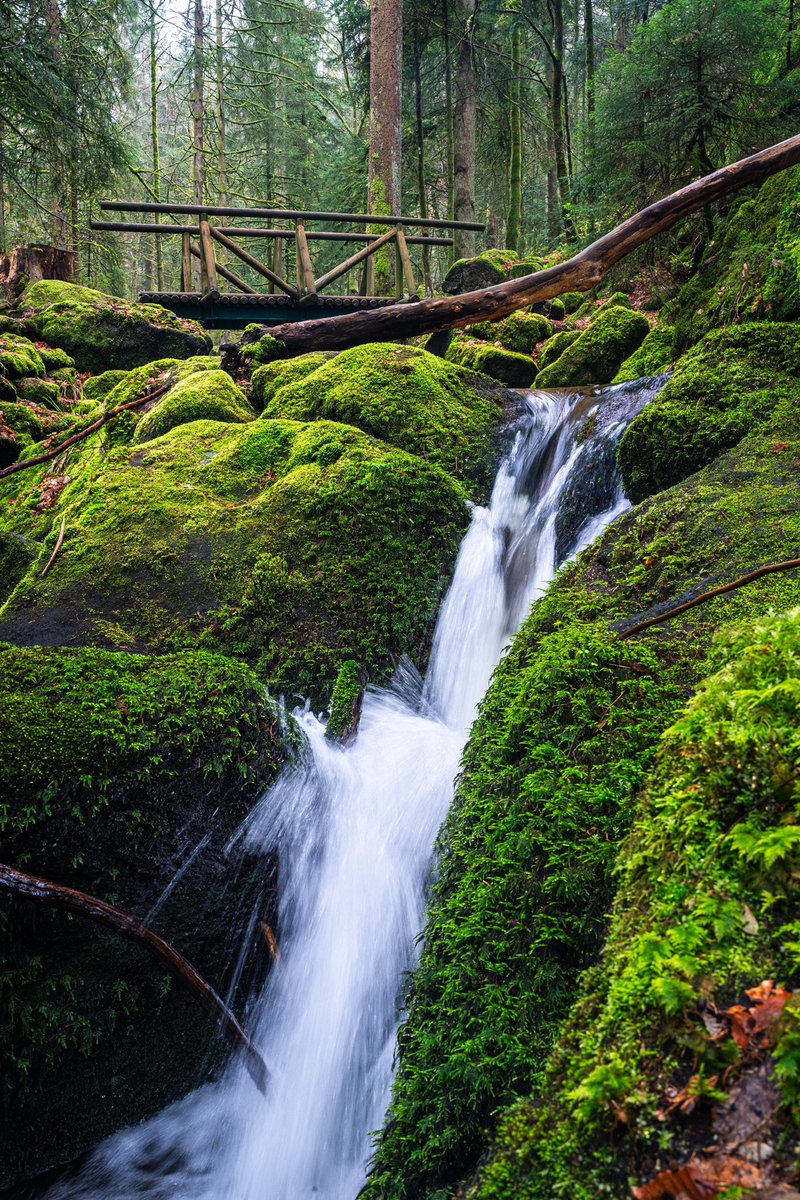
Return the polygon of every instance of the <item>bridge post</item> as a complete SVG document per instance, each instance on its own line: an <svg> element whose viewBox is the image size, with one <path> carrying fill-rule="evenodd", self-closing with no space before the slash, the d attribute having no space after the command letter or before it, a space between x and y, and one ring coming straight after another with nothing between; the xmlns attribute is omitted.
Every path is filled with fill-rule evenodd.
<svg viewBox="0 0 800 1200"><path fill-rule="evenodd" d="M396 228L396 260L397 294L400 298L404 293L410 296L414 295L416 291L416 284L413 267L402 225L398 224Z"/></svg>
<svg viewBox="0 0 800 1200"><path fill-rule="evenodd" d="M297 222L295 227L296 235L298 282L301 291L305 294L315 294L316 290L313 267L308 246L304 223Z"/></svg>
<svg viewBox="0 0 800 1200"><path fill-rule="evenodd" d="M217 291L217 277L215 253L207 214L203 213L199 216L199 223L201 258L201 291L205 293Z"/></svg>
<svg viewBox="0 0 800 1200"><path fill-rule="evenodd" d="M272 269L274 274L281 277L284 277L284 254L283 249L284 243L283 238L277 237L274 243ZM275 294L275 284L271 281L269 290L271 294Z"/></svg>
<svg viewBox="0 0 800 1200"><path fill-rule="evenodd" d="M192 270L191 235L185 232L182 236L181 279L181 291L185 293L189 293L193 291L192 282Z"/></svg>

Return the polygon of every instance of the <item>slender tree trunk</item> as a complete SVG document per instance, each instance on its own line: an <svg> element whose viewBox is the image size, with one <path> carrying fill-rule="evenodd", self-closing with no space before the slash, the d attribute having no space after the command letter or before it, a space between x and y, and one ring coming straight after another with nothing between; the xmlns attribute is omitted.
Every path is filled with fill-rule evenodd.
<svg viewBox="0 0 800 1200"><path fill-rule="evenodd" d="M67 194L66 149L61 130L54 134L51 165L54 205L54 242L58 249L67 249L66 222ZM58 68L61 58L61 13L58 0L45 0L44 15L54 65Z"/></svg>
<svg viewBox="0 0 800 1200"><path fill-rule="evenodd" d="M456 0L454 7L458 25L458 40L454 114L454 220L469 222L475 222L475 164L476 118L478 83L472 39L475 14L475 0ZM456 258L469 257L475 254L476 240L474 232L457 230L454 234L454 253Z"/></svg>
<svg viewBox="0 0 800 1200"><path fill-rule="evenodd" d="M205 189L204 102L204 16L202 0L194 0L193 57L193 116L192 123L194 204L202 205L206 202Z"/></svg>
<svg viewBox="0 0 800 1200"><path fill-rule="evenodd" d="M368 211L377 214L399 213L401 209L402 95L402 15L402 0L371 0L369 152L368 187ZM375 280L378 294L390 294L393 286L394 255L379 251L375 258Z"/></svg>
<svg viewBox="0 0 800 1200"><path fill-rule="evenodd" d="M450 35L448 0L442 0L442 15L445 57L445 108L447 164L447 219L454 220L455 205L454 124L453 86L452 75L452 59Z"/></svg>
<svg viewBox="0 0 800 1200"><path fill-rule="evenodd" d="M415 26L414 49L415 110L416 124L417 152L417 175L420 217L427 218L429 214L426 185L423 97L421 75L421 51L418 27ZM425 244L422 248L423 280L426 294L432 294L429 247Z"/></svg>
<svg viewBox="0 0 800 1200"><path fill-rule="evenodd" d="M218 184L217 189L220 205L226 205L228 201L227 152L224 80L224 51L222 5L222 0L215 0L215 86L216 116L218 140Z"/></svg>
<svg viewBox="0 0 800 1200"><path fill-rule="evenodd" d="M520 27L517 23L512 30L512 74L510 92L510 125L511 136L509 182L509 208L507 224L506 247L519 253L521 247L522 199L522 124L521 99L521 34Z"/></svg>
<svg viewBox="0 0 800 1200"><path fill-rule="evenodd" d="M159 85L158 74L158 45L155 4L151 2L149 22L150 90L150 125L152 172L152 198L157 202L161 202L161 175L158 100ZM156 287L159 292L163 290L163 270L161 238L156 234L154 241ZM154 215L155 224L159 224L159 214Z"/></svg>
<svg viewBox="0 0 800 1200"><path fill-rule="evenodd" d="M548 236L551 242L555 242L559 240L562 230L562 216L556 168L555 141L552 123L548 121L547 134L547 218ZM554 69L552 60L548 60L546 74L548 93L549 108L552 112L552 98Z"/></svg>
<svg viewBox="0 0 800 1200"><path fill-rule="evenodd" d="M550 8L552 19L553 35L551 51L553 60L551 100L551 119L556 176L558 184L561 212L561 226L569 239L574 238L575 234L574 224L569 212L569 181L567 167L563 112L563 87L564 75L563 70L564 46L563 0L550 0Z"/></svg>

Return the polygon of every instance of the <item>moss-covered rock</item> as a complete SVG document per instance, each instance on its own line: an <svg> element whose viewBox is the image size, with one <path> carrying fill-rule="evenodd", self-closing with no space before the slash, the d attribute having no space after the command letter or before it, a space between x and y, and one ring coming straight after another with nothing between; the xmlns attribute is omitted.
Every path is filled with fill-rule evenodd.
<svg viewBox="0 0 800 1200"><path fill-rule="evenodd" d="M0 605L4 602L11 593L19 580L23 577L39 553L39 546L31 540L20 535L0 530Z"/></svg>
<svg viewBox="0 0 800 1200"><path fill-rule="evenodd" d="M421 962L411 984L408 1019L400 1034L400 1068L368 1195L393 1200L457 1194L483 1158L488 1172L495 1156L502 1165L481 1197L503 1200L533 1195L628 1196L628 1182L600 1189L596 1176L580 1191L574 1150L576 1103L560 1092L559 1108L549 1110L549 1131L559 1122L560 1137L549 1142L568 1174L546 1173L532 1183L502 1146L486 1156L494 1128L506 1128L503 1109L534 1091L575 1000L593 994L592 976L581 985L581 973L598 961L617 884L616 853L638 812L638 800L664 730L672 724L683 702L719 662L709 640L720 625L757 619L769 606L780 611L800 603L800 571L783 573L717 598L635 639L622 641L612 632L753 568L793 553L800 540L800 405L785 403L768 430L755 432L713 465L626 515L559 577L536 607L500 665L473 729L453 809L444 828ZM727 752L715 769L731 778L746 804L752 804L749 768ZM662 855L684 850L693 834L679 821L659 835ZM535 1157L544 1125L529 1139L526 1124L512 1149ZM664 890L671 884L663 856L658 865ZM595 1151L603 1163L614 1156L604 1141ZM794 709L797 687L791 683L785 710ZM569 1023L578 1028L586 1010L578 1006ZM613 1053L613 1037L607 1032L600 1053ZM785 741L774 762L795 754ZM652 1064L657 1071L662 1048L655 1048ZM506 1120L512 1129L516 1109L509 1107Z"/></svg>
<svg viewBox="0 0 800 1200"><path fill-rule="evenodd" d="M576 1005L533 1099L515 1108L502 1123L494 1151L469 1194L477 1200L547 1200L562 1193L583 1200L629 1196L630 1178L641 1182L693 1160L700 1175L704 1156L733 1155L741 1164L770 1162L770 1178L792 1175L797 1134L798 1020L793 1001L769 1038L769 1051L735 1040L723 1015L717 1035L706 1021L735 1002L758 1009L746 992L768 979L796 989L800 976L796 861L800 830L800 797L797 781L796 732L800 718L800 609L747 626L722 647L727 664L709 680L666 735L618 863L619 890L602 962L582 983L583 1000ZM669 1103L674 1095L687 1097L685 1106ZM622 1123L627 1136L615 1136Z"/></svg>
<svg viewBox="0 0 800 1200"><path fill-rule="evenodd" d="M1 402L0 407L0 417L5 425L17 433L25 434L35 441L40 440L44 434L44 426L40 417L26 404Z"/></svg>
<svg viewBox="0 0 800 1200"><path fill-rule="evenodd" d="M506 349L525 354L531 355L538 344L552 336L553 328L551 321L541 314L520 312L515 312L498 322L484 321L468 327L463 331L467 337L496 342Z"/></svg>
<svg viewBox="0 0 800 1200"><path fill-rule="evenodd" d="M446 357L447 361L484 374L509 387L518 387L522 388L531 386L536 372L536 367L530 356L506 350L501 347L475 340L461 337L453 340L447 350Z"/></svg>
<svg viewBox="0 0 800 1200"><path fill-rule="evenodd" d="M798 232L797 213L800 202L800 167L776 174L764 182L754 198L740 201L717 233L698 272L662 310L663 317L675 325L678 345L682 348L695 343L714 328L734 323L769 318L786 322L800 315L800 236Z"/></svg>
<svg viewBox="0 0 800 1200"><path fill-rule="evenodd" d="M24 377L42 377L46 374L45 365L39 352L33 342L26 338L3 332L0 336L0 375L12 381Z"/></svg>
<svg viewBox="0 0 800 1200"><path fill-rule="evenodd" d="M20 399L47 408L56 410L60 407L61 391L59 384L53 380L31 377L19 379L15 382L15 389Z"/></svg>
<svg viewBox="0 0 800 1200"><path fill-rule="evenodd" d="M468 515L460 486L435 465L376 441L353 427L322 421L310 424L262 419L239 425L194 421L138 448L120 446L89 460L65 492L42 553L53 548L61 513L67 518L63 545L47 577L26 576L0 615L0 637L16 643L105 645L158 650L202 644L248 658L276 688L324 703L342 662L351 658L365 664L373 678L383 678L401 653L423 654L425 636L453 562Z"/></svg>
<svg viewBox="0 0 800 1200"><path fill-rule="evenodd" d="M162 306L132 304L119 298L72 284L47 280L33 284L24 293L21 303L26 319L34 324L41 339L67 352L81 371L102 372L108 369L130 368L163 357L185 358L211 348L210 338L196 323L178 318ZM27 374L44 374L44 370L23 372Z"/></svg>
<svg viewBox="0 0 800 1200"><path fill-rule="evenodd" d="M187 376L177 383L137 422L132 441L134 445L149 441L178 426L201 420L210 420L231 423L253 420L256 414L248 403L242 391L222 369L200 370Z"/></svg>
<svg viewBox="0 0 800 1200"><path fill-rule="evenodd" d="M559 359L564 352L580 335L580 330L563 330L548 339L541 347L537 356L537 365L540 372Z"/></svg>
<svg viewBox="0 0 800 1200"><path fill-rule="evenodd" d="M559 298L563 306L565 314L569 315L573 313L584 304L586 297L584 293L575 291L563 293Z"/></svg>
<svg viewBox="0 0 800 1200"><path fill-rule="evenodd" d="M375 343L343 352L292 381L278 387L265 405L264 416L307 420L319 417L348 423L395 446L422 456L485 493L491 483L498 454L497 433L504 414L499 389L488 388L455 366L423 350L389 343ZM273 371L271 364L260 371Z"/></svg>
<svg viewBox="0 0 800 1200"><path fill-rule="evenodd" d="M552 321L563 321L567 311L565 307L563 299L558 296L549 300L543 301L530 306L528 312L542 315Z"/></svg>
<svg viewBox="0 0 800 1200"><path fill-rule="evenodd" d="M620 443L618 457L628 495L636 501L686 477L738 442L747 431L768 421L777 405L788 397L800 397L800 328L790 323L756 323L713 332L678 361L672 378L655 400L633 422Z"/></svg>
<svg viewBox="0 0 800 1200"><path fill-rule="evenodd" d="M60 371L69 370L75 368L75 363L73 358L62 349L45 346L40 345L37 349L44 364L48 376L55 371Z"/></svg>
<svg viewBox="0 0 800 1200"><path fill-rule="evenodd" d="M123 370L110 370L86 379L83 384L83 395L85 399L96 403L104 400L109 393L127 376L128 372Z"/></svg>
<svg viewBox="0 0 800 1200"><path fill-rule="evenodd" d="M329 714L325 730L326 737L334 741L347 742L357 730L367 680L365 671L357 662L350 660L342 664L332 693Z"/></svg>
<svg viewBox="0 0 800 1200"><path fill-rule="evenodd" d="M442 284L443 291L448 294L455 294L484 288L507 280L510 268L519 264L519 257L515 251L490 249L473 258L462 259L455 262L448 272Z"/></svg>
<svg viewBox="0 0 800 1200"><path fill-rule="evenodd" d="M254 369L250 383L250 400L260 412L272 399L279 388L298 382L335 357L335 352L320 351L299 356L295 358L266 363Z"/></svg>
<svg viewBox="0 0 800 1200"><path fill-rule="evenodd" d="M94 650L19 648L0 646L0 722L4 752L0 759L0 859L98 896L144 918L158 904L150 922L224 994L231 979L231 946L240 945L255 906L271 920L275 869L269 860L232 859L223 853L227 841L287 756L289 740L276 708L255 676L243 665L203 652L155 658ZM141 949L85 921L4 897L0 901L0 922L4 951L0 990L0 1040L4 1064L0 1104L0 1184L73 1158L106 1134L146 1116L201 1082L219 1061L221 1045L203 1011ZM247 948L246 977L266 967L267 956L255 940ZM187 868L167 899L161 895L179 867Z"/></svg>
<svg viewBox="0 0 800 1200"><path fill-rule="evenodd" d="M589 326L562 354L558 359L536 375L536 386L542 388L577 386L611 382L622 363L640 346L650 329L646 316L619 305L604 306Z"/></svg>
<svg viewBox="0 0 800 1200"><path fill-rule="evenodd" d="M637 379L660 374L668 370L675 358L675 330L669 326L659 326L648 333L638 350L624 361L612 382L616 384L620 383L631 382Z"/></svg>

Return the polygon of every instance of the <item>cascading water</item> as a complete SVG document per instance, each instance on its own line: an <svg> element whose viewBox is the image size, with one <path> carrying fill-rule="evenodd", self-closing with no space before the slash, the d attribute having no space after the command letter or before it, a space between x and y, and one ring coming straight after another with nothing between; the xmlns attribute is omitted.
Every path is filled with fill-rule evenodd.
<svg viewBox="0 0 800 1200"><path fill-rule="evenodd" d="M323 724L309 712L298 716L309 742L308 760L286 771L255 809L236 841L247 853L278 848L281 866L280 959L251 1008L248 1025L271 1070L266 1100L258 1094L243 1069L233 1063L218 1084L206 1086L150 1121L111 1139L97 1150L79 1176L50 1190L51 1200L149 1197L194 1200L354 1200L365 1179L371 1132L380 1126L389 1098L403 974L413 965L435 837L450 803L461 753L476 709L505 645L560 563L590 541L627 506L614 464L615 444L628 422L659 389L662 378L580 394L528 392L512 449L500 467L489 506L475 509L438 622L428 674L424 683L409 665L402 667L391 689L368 689L356 741L344 749L325 739Z"/></svg>

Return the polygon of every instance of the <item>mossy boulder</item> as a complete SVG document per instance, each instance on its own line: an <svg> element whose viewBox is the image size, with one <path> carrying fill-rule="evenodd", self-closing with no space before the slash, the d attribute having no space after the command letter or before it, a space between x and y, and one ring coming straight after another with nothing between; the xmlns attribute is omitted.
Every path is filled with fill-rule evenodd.
<svg viewBox="0 0 800 1200"><path fill-rule="evenodd" d="M0 648L0 723L4 732L0 767L0 858L28 871L93 894L146 919L224 995L233 980L233 948L241 945L255 908L274 921L275 864L271 860L226 855L225 845L289 754L293 740L259 680L245 666L213 654L192 652L155 658L89 649ZM0 990L0 1037L4 1066L0 1103L0 1185L69 1160L120 1127L139 1121L207 1079L226 1051L201 1008L142 949L85 920L4 896L0 901L4 956ZM266 970L268 956L254 938L246 944L244 981L233 1002L240 1011L254 973ZM167 898L163 892L181 866L186 869Z"/></svg>
<svg viewBox="0 0 800 1200"><path fill-rule="evenodd" d="M530 387L536 374L536 366L530 356L510 351L496 345L461 337L453 340L447 350L446 357L447 361L484 374L508 387L523 388Z"/></svg>
<svg viewBox="0 0 800 1200"><path fill-rule="evenodd" d="M506 349L529 355L533 354L537 345L552 336L553 328L551 321L541 314L516 312L497 322L484 321L466 328L464 332L467 337L496 342Z"/></svg>
<svg viewBox="0 0 800 1200"><path fill-rule="evenodd" d="M628 905L617 867L619 850L635 821L647 819L649 802L640 802L662 738L687 699L721 663L711 640L719 627L756 621L770 607L780 612L800 604L800 572L785 572L716 598L637 638L623 641L614 632L765 563L793 554L800 541L800 405L785 403L768 429L755 431L715 463L625 515L558 577L531 615L498 668L467 747L455 802L442 833L421 962L410 983L408 1019L399 1034L399 1073L366 1196L398 1200L458 1194L514 1200L521 1196L628 1196L630 1160L609 1137L617 1095L607 1093L602 1126L580 1125L575 1087L590 1086L592 1064L615 1052L616 1035L590 1021L597 976L582 976L599 961L615 892L638 930L644 930L635 890ZM682 788L688 777L675 775L677 808L659 832L651 879L674 904L674 928L684 927L697 894L749 901L759 884L753 864L716 890L729 851L712 832L718 816L711 797L721 777L737 796L738 820L755 805L754 819L791 820L795 783L784 786L793 750L797 684L789 680L784 704L779 674L789 665L788 647L760 675L741 676L741 719L760 725L761 696L779 723L768 717L754 741L739 741L738 715L716 749L712 721L702 755L686 766L708 776L695 791ZM650 1007L645 1022L624 1027L643 1040L631 1061L640 1063L642 1050L656 1073L665 1059L658 1032L671 1033L669 1015ZM716 971L713 927L717 911L699 911L710 956L697 960L694 982ZM756 914L774 948L781 942L784 917L762 900ZM570 1070L569 1087L539 1086L551 1050L555 1070ZM547 1120L519 1118L518 1097L532 1096ZM772 658L772 634L754 632L752 654ZM635 1072L624 1084L637 1115L633 1093L644 1076ZM703 856L693 857L695 829L705 838ZM733 920L730 935L741 947L742 920ZM746 987L762 979L753 960ZM646 1131L662 1129L653 1109ZM672 888L672 856L681 866ZM558 1169L540 1163L550 1153ZM687 1015L697 1020L696 996ZM680 978L681 966L663 970Z"/></svg>
<svg viewBox="0 0 800 1200"><path fill-rule="evenodd" d="M679 360L669 383L632 423L620 443L618 457L628 495L635 501L680 481L735 444L752 428L764 426L781 400L800 397L800 329L791 323L756 323L714 331Z"/></svg>
<svg viewBox="0 0 800 1200"><path fill-rule="evenodd" d="M26 338L3 332L0 336L0 375L11 381L24 377L42 377L46 374L45 365L41 356L33 342Z"/></svg>
<svg viewBox="0 0 800 1200"><path fill-rule="evenodd" d="M625 360L642 344L650 328L647 316L620 305L603 307L589 326L562 354L559 358L536 376L536 387L551 388L610 383Z"/></svg>
<svg viewBox="0 0 800 1200"><path fill-rule="evenodd" d="M667 326L659 326L648 333L638 350L624 361L612 382L616 384L630 382L640 378L662 374L669 369L676 357L674 328Z"/></svg>
<svg viewBox="0 0 800 1200"><path fill-rule="evenodd" d="M563 330L551 337L540 347L537 357L537 366L540 371L557 361L564 352L580 335L580 330Z"/></svg>
<svg viewBox="0 0 800 1200"><path fill-rule="evenodd" d="M585 303L586 297L584 293L575 291L562 293L559 298L563 307L565 314L568 315L573 313Z"/></svg>
<svg viewBox="0 0 800 1200"><path fill-rule="evenodd" d="M87 378L83 384L83 395L86 400L97 403L103 401L110 392L127 376L128 372L124 370L110 370Z"/></svg>
<svg viewBox="0 0 800 1200"><path fill-rule="evenodd" d="M462 259L455 262L446 275L442 285L443 292L453 294L482 289L507 280L509 270L520 263L519 257L515 251L490 249L475 257Z"/></svg>
<svg viewBox="0 0 800 1200"><path fill-rule="evenodd" d="M298 356L299 357L266 363L254 369L250 382L250 400L260 412L272 399L279 388L298 382L335 357L335 352L320 351Z"/></svg>
<svg viewBox="0 0 800 1200"><path fill-rule="evenodd" d="M18 534L0 530L0 605L4 602L38 556L40 547L35 542Z"/></svg>
<svg viewBox="0 0 800 1200"><path fill-rule="evenodd" d="M744 1017L762 1001L782 1003L771 981L796 990L800 974L797 934L800 897L794 865L800 830L795 744L800 711L800 609L752 623L723 638L718 651L725 665L711 676L665 736L618 860L618 893L602 961L582 983L583 1000L575 1006L532 1098L512 1109L501 1123L496 1143L469 1194L478 1200L569 1195L579 1200L630 1195L630 1180L644 1185L661 1172L676 1171L692 1162L696 1178L712 1179L713 1164L725 1155L750 1171L750 1193L758 1186L767 1161L771 1179L793 1177L797 1134L798 1018L793 998L771 1024L767 1046L733 1028L722 1014L735 1003ZM706 1024L715 1012L721 1013L718 1032ZM686 1095L686 1105L670 1104L671 1097ZM616 1136L624 1121L626 1137Z"/></svg>
<svg viewBox="0 0 800 1200"><path fill-rule="evenodd" d="M698 272L662 310L663 317L675 325L678 345L684 348L697 342L712 329L734 323L770 319L788 321L800 316L800 238L797 215L800 198L800 167L776 173L762 184L755 197L739 201L718 231Z"/></svg>
<svg viewBox="0 0 800 1200"><path fill-rule="evenodd" d="M23 294L21 305L26 319L34 324L41 339L67 352L81 371L102 372L109 369L127 369L163 357L185 358L211 349L211 340L198 324L175 317L166 309L154 304L138 305L85 287L48 280L34 283Z"/></svg>
<svg viewBox="0 0 800 1200"><path fill-rule="evenodd" d="M73 358L68 354L63 349L40 345L37 349L40 356L44 364L47 374L49 375L56 371L68 371L75 368L75 363Z"/></svg>
<svg viewBox="0 0 800 1200"><path fill-rule="evenodd" d="M530 306L528 311L533 314L538 314L544 316L551 321L563 321L567 311L564 305L563 299L558 296L549 300L543 301Z"/></svg>
<svg viewBox="0 0 800 1200"><path fill-rule="evenodd" d="M489 388L450 363L420 349L389 343L377 343L347 350L294 379L277 388L265 405L264 416L306 420L320 418L346 422L388 443L418 455L462 479L483 494L489 489L498 458L498 431L504 415L501 390ZM272 365L259 370L273 371Z"/></svg>
<svg viewBox="0 0 800 1200"><path fill-rule="evenodd" d="M201 420L211 420L229 423L253 420L256 414L248 403L242 391L222 369L209 369L199 371L187 376L173 386L137 423L131 443L135 445L149 441L178 426Z"/></svg>
<svg viewBox="0 0 800 1200"><path fill-rule="evenodd" d="M351 658L365 665L373 678L383 678L403 652L419 658L469 516L461 487L437 466L379 442L354 428L324 420L309 424L264 418L241 425L195 420L137 448L118 446L86 463L64 494L42 554L52 549L62 511L67 523L63 545L47 577L28 574L0 614L0 638L19 644L93 644L147 650L204 645L248 659L280 691L325 703L341 663Z"/></svg>
<svg viewBox="0 0 800 1200"><path fill-rule="evenodd" d="M16 380L15 385L16 392L20 399L46 408L56 410L60 407L61 391L59 384L53 380L30 377Z"/></svg>
<svg viewBox="0 0 800 1200"><path fill-rule="evenodd" d="M1 402L0 407L0 417L5 425L16 433L25 434L33 440L38 442L44 435L44 425L40 417L26 404Z"/></svg>

